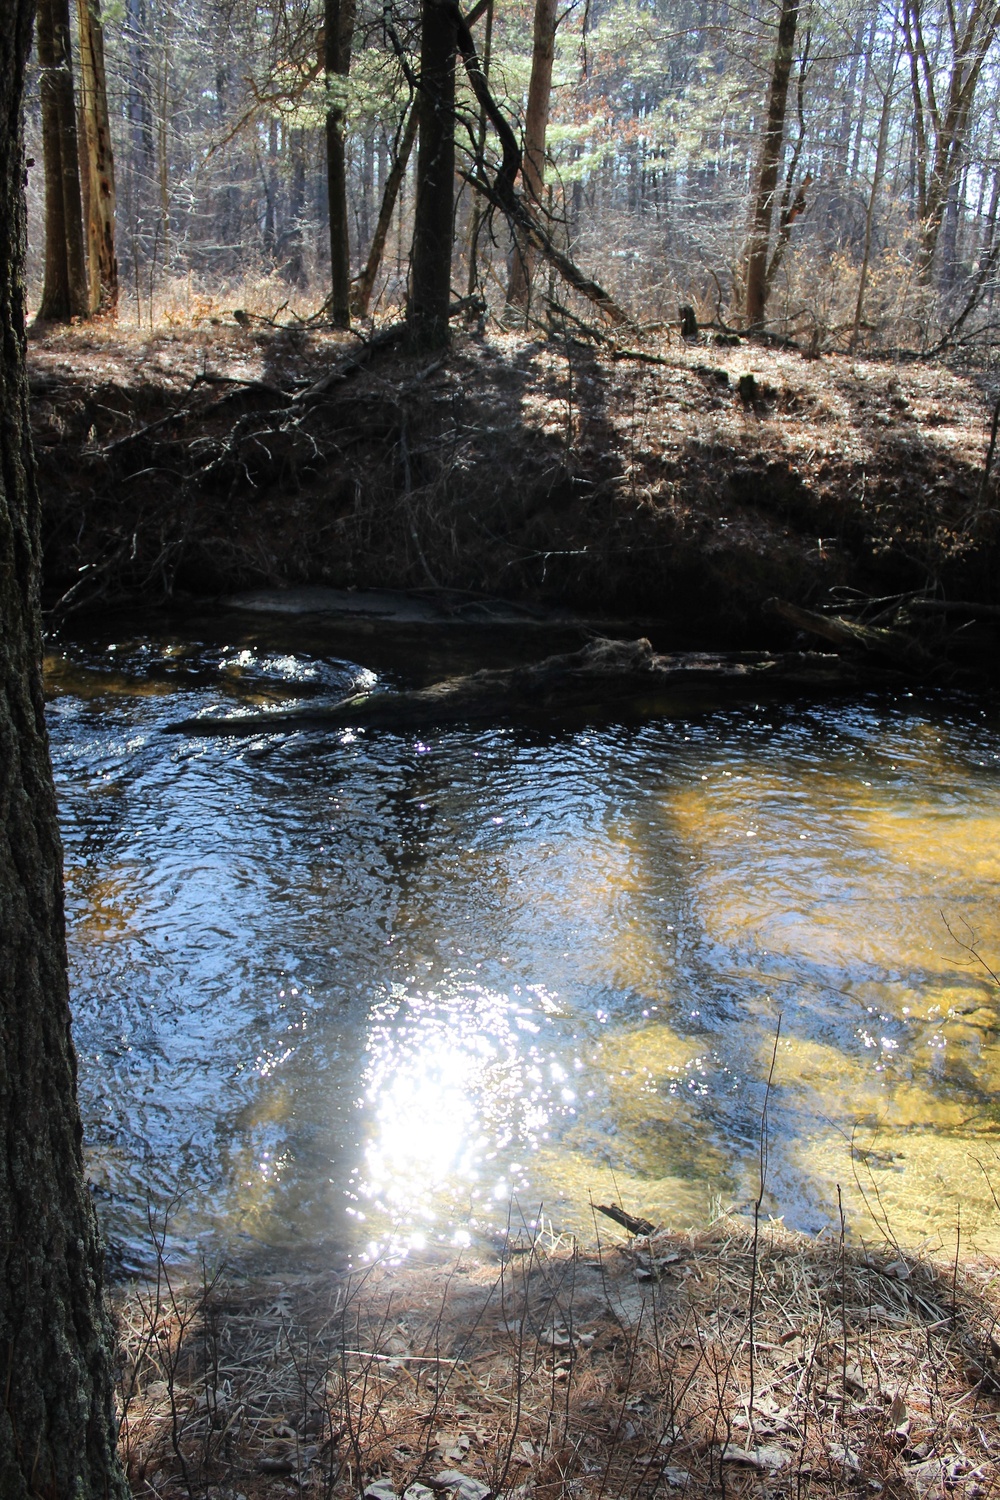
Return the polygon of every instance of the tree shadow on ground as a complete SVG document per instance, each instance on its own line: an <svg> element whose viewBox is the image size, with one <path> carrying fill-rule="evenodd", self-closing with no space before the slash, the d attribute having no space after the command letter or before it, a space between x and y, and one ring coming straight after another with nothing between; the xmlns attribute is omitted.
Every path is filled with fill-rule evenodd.
<svg viewBox="0 0 1000 1500"><path fill-rule="evenodd" d="M830 1235L809 1240L771 1222L724 1218L702 1235L667 1235L582 1248L513 1213L498 1259L466 1253L392 1265L376 1263L346 1277L320 1272L180 1289L166 1278L119 1297L123 1335L122 1450L137 1494L151 1481L161 1496L240 1492L252 1497L275 1494L281 1481L324 1495L425 1495L414 1483L461 1500L497 1495L646 1497L659 1493L770 1495L881 1492L899 1496L986 1495L992 1481L1000 1351L994 1338L998 1308L993 1268L979 1263L945 1266L905 1258L890 1243L877 1255Z"/></svg>

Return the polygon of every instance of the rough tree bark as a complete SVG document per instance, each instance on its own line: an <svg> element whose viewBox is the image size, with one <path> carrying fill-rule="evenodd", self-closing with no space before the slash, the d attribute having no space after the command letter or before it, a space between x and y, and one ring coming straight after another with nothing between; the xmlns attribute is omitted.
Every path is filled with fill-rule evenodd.
<svg viewBox="0 0 1000 1500"><path fill-rule="evenodd" d="M88 317L89 301L84 242L78 142L71 61L69 10L68 0L39 0L37 12L37 46L39 63L45 191L45 252L43 293L38 315L42 321L69 321L71 317Z"/></svg>
<svg viewBox="0 0 1000 1500"><path fill-rule="evenodd" d="M535 0L532 64L525 121L524 152L522 164L522 178L525 198L536 212L541 203L543 193L546 135L549 112L557 19L557 0ZM529 300L531 280L536 251L524 234L516 234L507 297L512 306L526 308Z"/></svg>
<svg viewBox="0 0 1000 1500"><path fill-rule="evenodd" d="M14 1500L126 1500L128 1490L115 1456L110 1331L102 1300L102 1259L93 1208L83 1181L80 1121L75 1093L75 1059L70 1037L59 832L44 720L40 662L38 500L29 438L24 357L24 161L19 122L24 65L31 38L31 0L7 0L0 10L0 460L0 1143L0 1496Z"/></svg>
<svg viewBox="0 0 1000 1500"><path fill-rule="evenodd" d="M83 183L84 188L90 311L108 317L116 317L119 295L118 265L115 247L115 219L116 201L114 167L107 93L103 31L99 0L77 0L80 65L81 113L84 125L86 170Z"/></svg>
<svg viewBox="0 0 1000 1500"><path fill-rule="evenodd" d="M346 90L349 72L355 15L355 0L325 0L325 49L327 179L328 189L331 256L331 281L330 320L335 327L348 329L350 322L350 251L345 152Z"/></svg>
<svg viewBox="0 0 1000 1500"><path fill-rule="evenodd" d="M437 0L422 0L422 26L418 107L419 125L416 195L407 318L411 346L422 349L444 348L448 342L451 293L451 268L454 228L456 22L451 8Z"/></svg>
<svg viewBox="0 0 1000 1500"><path fill-rule="evenodd" d="M767 296L767 276L770 235L783 147L788 88L793 58L793 49L798 16L799 0L781 0L781 9L768 100L767 122L763 140L746 255L745 288L745 323L749 329L763 325Z"/></svg>

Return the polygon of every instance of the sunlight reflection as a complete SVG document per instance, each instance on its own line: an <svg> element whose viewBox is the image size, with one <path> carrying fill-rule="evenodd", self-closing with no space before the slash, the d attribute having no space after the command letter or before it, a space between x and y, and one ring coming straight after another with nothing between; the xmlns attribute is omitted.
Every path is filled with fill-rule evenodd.
<svg viewBox="0 0 1000 1500"><path fill-rule="evenodd" d="M370 1135L359 1179L361 1196L372 1210L395 1221L408 1245L461 1204L474 1218L477 1206L507 1199L526 1180L519 1164L497 1160L517 1142L530 1153L547 1134L553 1110L571 1113L575 1094L563 1085L566 1071L526 1037L540 1030L531 1020L529 1004L470 984L447 996L436 991L413 994L396 985L388 998L374 1011L369 1032L365 1100L370 1110ZM539 1006L552 1007L550 996L531 996Z"/></svg>

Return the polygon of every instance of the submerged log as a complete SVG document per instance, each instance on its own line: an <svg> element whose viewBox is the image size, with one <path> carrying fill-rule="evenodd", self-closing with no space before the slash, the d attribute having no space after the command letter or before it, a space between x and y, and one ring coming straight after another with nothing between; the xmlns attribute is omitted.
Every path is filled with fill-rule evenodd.
<svg viewBox="0 0 1000 1500"><path fill-rule="evenodd" d="M195 717L170 726L172 732L228 736L315 729L373 727L394 730L461 722L487 722L506 719L534 721L562 712L594 708L641 699L668 690L684 690L692 687L741 688L754 693L776 687L854 686L860 679L855 669L836 656L808 652L656 653L647 639L623 641L600 639L573 653L551 656L537 663L501 670L486 669L467 675L449 678L422 689L399 693L378 692L353 696L334 704L315 704L292 712Z"/></svg>

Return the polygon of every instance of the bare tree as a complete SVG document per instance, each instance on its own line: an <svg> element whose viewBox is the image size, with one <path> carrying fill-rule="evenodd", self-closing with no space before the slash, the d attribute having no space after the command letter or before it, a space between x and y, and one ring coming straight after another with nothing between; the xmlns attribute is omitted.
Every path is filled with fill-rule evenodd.
<svg viewBox="0 0 1000 1500"><path fill-rule="evenodd" d="M367 316L383 255L394 210L416 137L419 117L417 106L412 102L408 107L398 144L384 186L381 204L365 268L357 282L354 294L354 309L359 317Z"/></svg>
<svg viewBox="0 0 1000 1500"><path fill-rule="evenodd" d="M71 317L88 317L90 306L85 259L77 129L72 70L68 0L39 0L37 15L37 46L39 59L45 189L45 281L38 317L44 321L69 321Z"/></svg>
<svg viewBox="0 0 1000 1500"><path fill-rule="evenodd" d="M767 120L760 154L746 255L744 316L749 329L763 325L768 290L767 277L771 229L784 142L786 107L800 0L782 0L768 97Z"/></svg>
<svg viewBox="0 0 1000 1500"><path fill-rule="evenodd" d="M557 0L535 0L532 60L525 123L522 177L525 198L536 208L541 206L543 192L547 125L549 116L557 18ZM523 235L516 235L507 294L508 302L514 306L528 307L535 250Z"/></svg>
<svg viewBox="0 0 1000 1500"><path fill-rule="evenodd" d="M870 262L876 205L885 167L891 109L893 101L898 59L897 40L895 32L897 17L893 17L894 26L887 77L883 90L874 166L866 211L863 251L859 276L857 297L849 346L852 350L857 344L862 323Z"/></svg>
<svg viewBox="0 0 1000 1500"><path fill-rule="evenodd" d="M446 346L448 341L454 223L456 23L452 7L440 0L422 0L419 87L419 131L416 196L407 317L412 345L428 349Z"/></svg>
<svg viewBox="0 0 1000 1500"><path fill-rule="evenodd" d="M1000 5L994 0L973 0L964 16L949 2L944 18L938 18L934 42L929 50L923 0L906 0L903 9L905 47L910 63L916 173L920 227L919 274L924 285L930 281L937 244L949 196L958 173L977 84L1000 23ZM941 64L936 54L938 47L946 50L945 79L941 79ZM945 83L942 97L939 84Z"/></svg>
<svg viewBox="0 0 1000 1500"><path fill-rule="evenodd" d="M116 316L119 296L118 265L115 244L115 220L116 202L114 164L107 90L103 30L99 0L77 0L80 70L81 113L84 127L86 171L83 175L83 191L87 239L90 312L112 317Z"/></svg>
<svg viewBox="0 0 1000 1500"><path fill-rule="evenodd" d="M349 221L345 159L346 86L349 73L355 14L355 0L325 0L326 143L331 259L330 318L335 327L349 327L351 293Z"/></svg>

